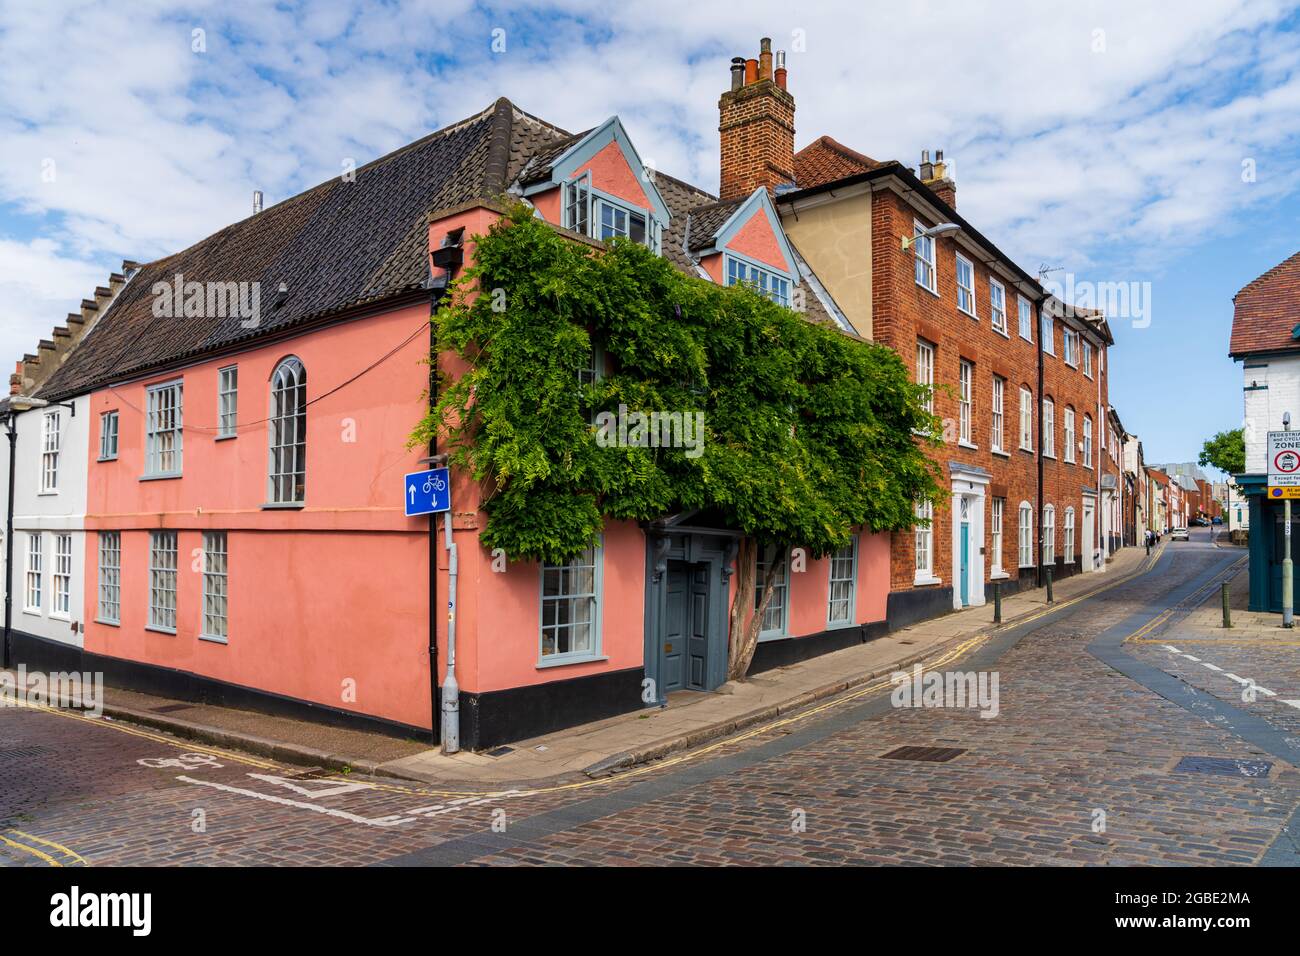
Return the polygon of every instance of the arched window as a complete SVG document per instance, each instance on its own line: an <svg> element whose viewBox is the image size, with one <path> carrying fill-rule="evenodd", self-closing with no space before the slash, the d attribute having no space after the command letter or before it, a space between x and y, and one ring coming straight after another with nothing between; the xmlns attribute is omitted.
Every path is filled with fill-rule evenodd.
<svg viewBox="0 0 1300 956"><path fill-rule="evenodd" d="M270 502L274 504L302 504L305 500L306 435L306 371L300 360L292 356L283 360L272 375L269 432L270 449L269 482Z"/></svg>
<svg viewBox="0 0 1300 956"><path fill-rule="evenodd" d="M1033 556L1033 511L1029 503L1022 501L1019 506L1018 513L1018 564L1020 568L1032 567L1034 563Z"/></svg>
<svg viewBox="0 0 1300 956"><path fill-rule="evenodd" d="M1042 545L1042 563L1047 566L1053 565L1055 561L1055 512L1054 505L1045 505L1043 512L1042 525L1043 540Z"/></svg>
<svg viewBox="0 0 1300 956"><path fill-rule="evenodd" d="M1064 535L1063 556L1066 564L1072 564L1075 559L1075 512L1073 507L1067 507L1064 516Z"/></svg>

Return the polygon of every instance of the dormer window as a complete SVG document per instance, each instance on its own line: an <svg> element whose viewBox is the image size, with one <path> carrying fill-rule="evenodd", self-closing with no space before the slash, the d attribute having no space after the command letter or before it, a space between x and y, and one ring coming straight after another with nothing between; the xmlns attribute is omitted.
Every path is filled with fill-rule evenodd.
<svg viewBox="0 0 1300 956"><path fill-rule="evenodd" d="M642 245L647 244L646 216L601 199L596 202L599 213L599 232L597 237L603 241L616 237L627 238Z"/></svg>
<svg viewBox="0 0 1300 956"><path fill-rule="evenodd" d="M790 280L773 272L758 268L747 262L732 256L727 256L726 285L730 286L742 283L750 284L756 291L782 306L790 307Z"/></svg>

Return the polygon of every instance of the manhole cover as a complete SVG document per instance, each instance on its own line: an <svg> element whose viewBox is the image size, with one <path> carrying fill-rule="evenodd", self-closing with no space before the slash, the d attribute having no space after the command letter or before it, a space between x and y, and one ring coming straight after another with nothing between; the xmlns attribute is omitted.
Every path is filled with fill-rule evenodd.
<svg viewBox="0 0 1300 956"><path fill-rule="evenodd" d="M1236 777L1261 778L1268 776L1273 762L1266 761L1208 757L1190 757L1183 757L1174 768L1174 772L1232 776Z"/></svg>
<svg viewBox="0 0 1300 956"><path fill-rule="evenodd" d="M903 746L882 755L882 759L891 759L930 762L947 762L965 753L966 749L942 747Z"/></svg>
<svg viewBox="0 0 1300 956"><path fill-rule="evenodd" d="M28 757L42 756L51 754L55 751L42 746L29 746L4 751L0 751L0 759L18 759Z"/></svg>
<svg viewBox="0 0 1300 956"><path fill-rule="evenodd" d="M193 705L181 703L165 705L150 708L150 711L155 713L166 714L188 709L192 709Z"/></svg>

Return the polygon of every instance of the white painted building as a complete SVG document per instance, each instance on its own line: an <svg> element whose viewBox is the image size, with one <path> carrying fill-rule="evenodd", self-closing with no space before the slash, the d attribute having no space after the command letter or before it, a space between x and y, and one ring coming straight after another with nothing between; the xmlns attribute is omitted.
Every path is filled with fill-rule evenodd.
<svg viewBox="0 0 1300 956"><path fill-rule="evenodd" d="M1292 417L1292 429L1300 429L1300 353L1260 357L1253 356L1243 359L1244 393L1245 474L1261 474L1266 472L1266 438L1268 430L1283 430L1283 415L1289 412Z"/></svg>

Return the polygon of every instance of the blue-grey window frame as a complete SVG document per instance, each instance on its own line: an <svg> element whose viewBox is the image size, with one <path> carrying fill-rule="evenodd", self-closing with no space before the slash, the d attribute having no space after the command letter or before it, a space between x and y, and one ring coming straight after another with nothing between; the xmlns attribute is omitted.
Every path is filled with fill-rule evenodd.
<svg viewBox="0 0 1300 956"><path fill-rule="evenodd" d="M836 580L833 576L836 553L832 553L827 560L828 568L827 629L834 629L854 626L856 622L856 607L857 585L859 569L859 536L855 533L851 539L850 546L852 550L851 561L851 571L849 579L850 589L848 599L849 615L847 621L833 621L831 615L831 606L833 598L833 586Z"/></svg>
<svg viewBox="0 0 1300 956"><path fill-rule="evenodd" d="M547 599L545 592L545 574L548 569L560 569L568 567L572 561L562 565L549 565L545 562L540 562L538 570L538 634L537 638L538 668L546 668L581 663L606 660L603 651L603 584L604 540L602 535L593 545L593 591L594 607L592 619L592 649L586 652L547 655L543 654L542 646L544 635L545 603Z"/></svg>

